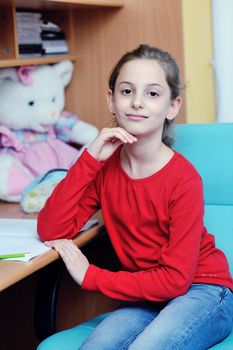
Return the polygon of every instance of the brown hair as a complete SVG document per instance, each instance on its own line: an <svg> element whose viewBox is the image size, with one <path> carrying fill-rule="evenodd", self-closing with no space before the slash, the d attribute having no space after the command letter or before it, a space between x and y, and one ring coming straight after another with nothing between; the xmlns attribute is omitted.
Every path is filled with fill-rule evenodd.
<svg viewBox="0 0 233 350"><path fill-rule="evenodd" d="M157 61L159 65L163 68L166 76L167 83L170 88L171 96L171 100L173 100L180 95L180 87L179 68L176 62L171 55L167 52L155 47L150 46L145 44L141 44L140 46L133 50L125 53L116 64L113 68L110 74L109 81L109 87L114 95L116 81L120 72L120 71L124 64L135 59L153 59ZM166 119L164 123L163 131L162 140L167 146L171 146L173 142L172 133L174 121Z"/></svg>

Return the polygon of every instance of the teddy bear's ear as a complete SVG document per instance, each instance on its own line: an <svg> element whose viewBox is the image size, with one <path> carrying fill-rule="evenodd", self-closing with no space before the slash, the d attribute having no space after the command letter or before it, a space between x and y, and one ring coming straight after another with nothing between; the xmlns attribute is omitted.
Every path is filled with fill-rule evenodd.
<svg viewBox="0 0 233 350"><path fill-rule="evenodd" d="M53 66L56 71L58 75L61 79L64 86L64 87L67 86L71 79L73 71L73 65L71 61L66 60L58 63L54 65Z"/></svg>
<svg viewBox="0 0 233 350"><path fill-rule="evenodd" d="M18 77L17 72L15 68L2 68L4 69L0 69L0 84L1 86L3 82L7 79L12 79L14 81L18 81Z"/></svg>

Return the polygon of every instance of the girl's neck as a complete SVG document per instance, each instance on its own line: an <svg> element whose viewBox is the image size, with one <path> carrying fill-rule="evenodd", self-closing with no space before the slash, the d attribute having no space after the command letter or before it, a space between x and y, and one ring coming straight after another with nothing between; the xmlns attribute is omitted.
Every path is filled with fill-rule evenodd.
<svg viewBox="0 0 233 350"><path fill-rule="evenodd" d="M121 163L123 168L130 177L135 178L143 178L152 175L165 166L169 161L173 157L174 153L171 149L161 142L161 140L152 142L148 142L148 139L141 139L139 137L137 142L133 144L127 144L122 147L121 156Z"/></svg>

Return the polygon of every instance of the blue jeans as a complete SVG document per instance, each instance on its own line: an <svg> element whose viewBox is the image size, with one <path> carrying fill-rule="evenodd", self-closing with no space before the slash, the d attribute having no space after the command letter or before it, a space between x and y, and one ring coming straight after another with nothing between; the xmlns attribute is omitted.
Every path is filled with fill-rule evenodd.
<svg viewBox="0 0 233 350"><path fill-rule="evenodd" d="M125 302L115 311L110 314L106 319L102 321L79 349L84 350L173 350L177 349L182 350L205 350L224 339L231 331L233 324L233 293L228 288L221 286L209 284L193 284L185 295L175 298L169 302L163 303L142 302L134 303Z"/></svg>

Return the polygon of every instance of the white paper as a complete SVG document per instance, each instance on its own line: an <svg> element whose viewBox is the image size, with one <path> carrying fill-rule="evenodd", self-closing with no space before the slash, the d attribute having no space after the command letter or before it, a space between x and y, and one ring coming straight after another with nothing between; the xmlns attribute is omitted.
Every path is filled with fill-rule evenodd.
<svg viewBox="0 0 233 350"><path fill-rule="evenodd" d="M51 249L51 248L45 245L40 239L37 232L37 219L10 219L0 218L0 255L24 253L26 257L10 258L5 260L11 260L28 261L34 257L43 253ZM94 219L88 221L80 231L88 229L97 223L99 221Z"/></svg>
<svg viewBox="0 0 233 350"><path fill-rule="evenodd" d="M0 218L0 255L23 253L27 255L24 257L6 259L9 260L14 260L27 261L34 257L43 253L51 249L51 248L46 246L43 242L41 242L37 233L37 220L17 219L10 219Z"/></svg>

